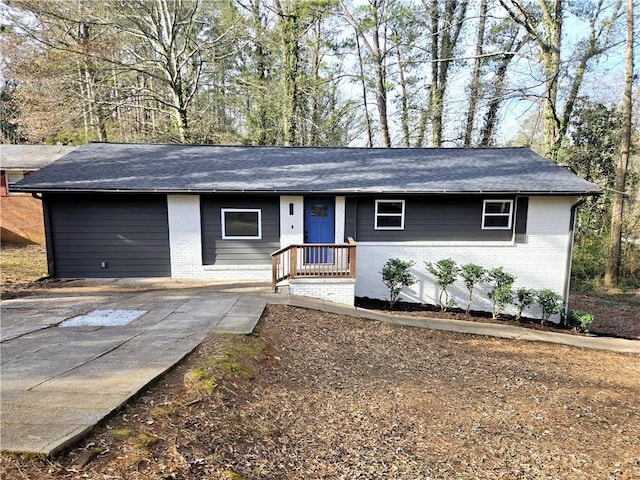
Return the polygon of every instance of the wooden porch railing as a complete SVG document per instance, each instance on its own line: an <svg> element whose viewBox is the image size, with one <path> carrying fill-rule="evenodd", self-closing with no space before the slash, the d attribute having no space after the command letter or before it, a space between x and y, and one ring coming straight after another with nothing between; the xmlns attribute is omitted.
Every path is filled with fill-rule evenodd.
<svg viewBox="0 0 640 480"><path fill-rule="evenodd" d="M350 237L347 244L293 244L272 253L272 285L274 290L278 282L291 278L306 277L345 277L356 278L356 242Z"/></svg>

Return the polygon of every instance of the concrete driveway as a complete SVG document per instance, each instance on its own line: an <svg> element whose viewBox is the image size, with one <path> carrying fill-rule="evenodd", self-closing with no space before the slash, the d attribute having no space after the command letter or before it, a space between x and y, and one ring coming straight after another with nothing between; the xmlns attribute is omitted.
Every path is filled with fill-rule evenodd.
<svg viewBox="0 0 640 480"><path fill-rule="evenodd" d="M139 280L83 281L78 288L73 284L59 291L53 290L39 296L1 301L2 314L0 372L0 446L1 450L53 454L58 452L88 433L91 428L194 349L210 332L251 334L267 303L280 303L408 326L512 339L518 341L539 341L619 352L640 353L640 342L633 340L588 337L533 330L515 326L442 319L391 316L354 307L303 297L270 294L270 286L250 284L186 287L173 281ZM63 321L88 314L96 310L108 310L145 312L125 326L89 326L59 327Z"/></svg>
<svg viewBox="0 0 640 480"><path fill-rule="evenodd" d="M121 406L131 397L193 350L210 331L248 334L253 330L266 305L265 299L259 296L226 292L210 287L136 291L115 291L95 289L90 294L82 289L53 290L44 295L2 301L2 310L0 384L0 449L4 451L32 452L50 455L60 451L88 433L94 425ZM61 322L81 316L81 324L85 316L97 310L103 312L135 312L139 317L122 326L92 326L60 327Z"/></svg>

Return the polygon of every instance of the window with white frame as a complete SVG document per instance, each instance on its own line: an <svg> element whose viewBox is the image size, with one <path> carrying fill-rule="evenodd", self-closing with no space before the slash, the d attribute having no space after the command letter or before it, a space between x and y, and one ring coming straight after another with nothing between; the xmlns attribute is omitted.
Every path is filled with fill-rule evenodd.
<svg viewBox="0 0 640 480"><path fill-rule="evenodd" d="M375 230L404 230L405 200L375 200Z"/></svg>
<svg viewBox="0 0 640 480"><path fill-rule="evenodd" d="M225 208L221 209L222 229L222 239L262 239L261 214L261 209L242 209Z"/></svg>
<svg viewBox="0 0 640 480"><path fill-rule="evenodd" d="M482 229L500 229L507 230L512 228L513 200L484 200L483 205Z"/></svg>

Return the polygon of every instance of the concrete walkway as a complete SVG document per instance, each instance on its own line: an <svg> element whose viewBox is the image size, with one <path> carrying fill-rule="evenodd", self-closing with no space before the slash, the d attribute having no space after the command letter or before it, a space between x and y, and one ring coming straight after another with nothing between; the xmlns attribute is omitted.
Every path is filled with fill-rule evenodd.
<svg viewBox="0 0 640 480"><path fill-rule="evenodd" d="M406 326L424 328L476 335L528 341L537 341L560 344L578 347L603 350L622 353L633 353L640 354L640 341L605 337L592 337L529 329L524 327L508 325L502 325L498 323L487 323L431 318L424 318L396 315L387 315L373 311L310 298L290 296L283 300L274 299L271 303L285 303L289 305L341 314L369 320L374 320Z"/></svg>
<svg viewBox="0 0 640 480"><path fill-rule="evenodd" d="M215 293L208 289L186 289L122 293L52 293L38 297L28 297L2 302L0 386L0 449L4 451L55 454L87 434L94 426L193 350L209 332L248 334L252 332L266 305L264 298L231 293ZM94 310L133 310L147 312L126 326L58 327L63 320L88 313Z"/></svg>
<svg viewBox="0 0 640 480"><path fill-rule="evenodd" d="M362 309L304 297L271 294L268 285L220 285L148 281L99 281L70 282L62 289L52 289L38 296L2 301L0 386L0 449L4 451L40 453L50 455L57 453L87 434L96 424L127 402L130 398L192 351L209 332L248 334L252 332L267 303L284 304L401 325L520 340L539 341L619 352L640 353L640 341L570 335L496 324L386 315ZM132 310L146 312L126 326L58 327L63 320L86 314L95 310Z"/></svg>

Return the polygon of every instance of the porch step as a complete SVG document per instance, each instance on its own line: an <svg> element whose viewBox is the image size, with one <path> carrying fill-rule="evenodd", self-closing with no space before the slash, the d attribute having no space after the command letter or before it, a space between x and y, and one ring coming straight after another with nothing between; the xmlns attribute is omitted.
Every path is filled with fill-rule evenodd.
<svg viewBox="0 0 640 480"><path fill-rule="evenodd" d="M275 293L288 295L290 292L290 286L288 281L283 281L279 283L278 283L275 288Z"/></svg>

